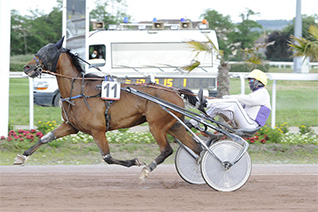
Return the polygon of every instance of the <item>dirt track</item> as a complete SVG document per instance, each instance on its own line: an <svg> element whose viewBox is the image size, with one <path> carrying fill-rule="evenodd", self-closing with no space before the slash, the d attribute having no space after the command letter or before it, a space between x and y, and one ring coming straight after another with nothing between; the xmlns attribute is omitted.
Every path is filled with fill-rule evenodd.
<svg viewBox="0 0 318 212"><path fill-rule="evenodd" d="M183 181L178 175L173 165L161 165L152 173L146 182L140 183L138 179L141 168L127 168L116 166L99 165L95 166L29 166L24 167L10 166L0 166L0 212L7 212L14 211L18 212L51 211L75 212L84 211L90 212L97 211L113 212L122 211L143 211L147 212L160 211L238 211L251 212L270 211L281 212L286 211L305 212L309 211L314 212L318 211L318 165L253 165L253 172L247 184L238 191L227 193L215 191L206 185L191 185Z"/></svg>

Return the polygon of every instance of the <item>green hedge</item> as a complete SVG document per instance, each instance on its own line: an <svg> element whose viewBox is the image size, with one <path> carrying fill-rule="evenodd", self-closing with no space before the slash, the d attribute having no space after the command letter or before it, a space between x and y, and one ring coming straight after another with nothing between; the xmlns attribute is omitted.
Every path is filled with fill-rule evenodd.
<svg viewBox="0 0 318 212"><path fill-rule="evenodd" d="M265 72L267 72L269 70L270 66L269 64L263 65L255 65L251 66L251 65L246 63L244 64L231 64L231 67L230 72L249 72L256 68L257 69L259 69Z"/></svg>
<svg viewBox="0 0 318 212"><path fill-rule="evenodd" d="M24 67L26 63L10 63L10 72L22 72L23 71L23 67Z"/></svg>
<svg viewBox="0 0 318 212"><path fill-rule="evenodd" d="M10 59L10 71L13 72L21 72L23 71L23 67L33 58L33 56L32 54L29 54L25 55L19 55L11 56Z"/></svg>

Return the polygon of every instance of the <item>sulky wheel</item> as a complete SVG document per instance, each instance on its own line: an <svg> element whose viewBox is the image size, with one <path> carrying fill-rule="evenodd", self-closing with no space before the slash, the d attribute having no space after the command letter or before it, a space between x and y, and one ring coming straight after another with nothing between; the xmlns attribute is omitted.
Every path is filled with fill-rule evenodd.
<svg viewBox="0 0 318 212"><path fill-rule="evenodd" d="M176 152L175 159L175 166L178 173L183 180L191 184L205 184L205 182L201 174L200 164L198 164L195 158L187 152L188 151L181 146L180 145Z"/></svg>
<svg viewBox="0 0 318 212"><path fill-rule="evenodd" d="M202 158L201 164L201 168L202 176L207 184L214 189L220 191L234 191L242 187L247 181L251 173L251 160L247 151L238 162L229 168L227 170L222 163L206 150ZM243 148L240 144L230 140L225 140L214 144L209 147L212 151L220 160L224 162L228 161L233 163L240 153Z"/></svg>

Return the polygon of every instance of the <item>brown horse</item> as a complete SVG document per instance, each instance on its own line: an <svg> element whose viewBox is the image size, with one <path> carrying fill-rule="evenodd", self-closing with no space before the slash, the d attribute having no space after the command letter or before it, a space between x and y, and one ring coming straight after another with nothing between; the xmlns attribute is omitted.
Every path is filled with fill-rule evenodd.
<svg viewBox="0 0 318 212"><path fill-rule="evenodd" d="M124 128L129 128L145 122L149 122L149 129L160 148L160 153L150 164L145 166L141 174L141 178L144 178L168 157L173 151L167 140L167 133L176 138L196 153L199 154L201 148L186 131L184 127L171 115L162 109L159 105L148 100L132 94L126 91L122 91L120 100L114 101L109 107L100 96L100 91L97 87L101 85L102 78L90 75L84 77L85 73L80 66L78 58L66 49L62 48L63 38L55 44L49 44L41 48L35 56L24 68L24 72L30 77L35 77L43 71L52 71L56 76L60 93L64 100L61 105L64 122L57 128L45 135L31 147L15 159L15 164L19 165L24 164L27 158L31 155L42 145L64 136L77 133L80 131L91 135L96 143L105 162L109 164L118 164L128 167L137 165L139 166L145 164L136 158L131 160L118 160L112 157L105 133L108 131ZM122 84L122 87L128 86L184 108L184 103L178 92L154 85L150 86ZM181 119L183 119L182 115L176 112L172 112ZM110 116L109 125L106 120L106 116Z"/></svg>

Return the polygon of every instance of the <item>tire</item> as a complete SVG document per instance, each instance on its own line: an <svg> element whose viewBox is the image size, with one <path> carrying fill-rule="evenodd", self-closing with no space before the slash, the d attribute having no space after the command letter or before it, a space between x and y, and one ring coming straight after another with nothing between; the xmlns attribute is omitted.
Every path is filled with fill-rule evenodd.
<svg viewBox="0 0 318 212"><path fill-rule="evenodd" d="M178 173L181 178L185 181L191 184L205 184L205 182L201 174L200 166L197 162L195 158L194 158L181 146L180 145L176 152L175 157L175 166Z"/></svg>
<svg viewBox="0 0 318 212"><path fill-rule="evenodd" d="M247 181L251 173L251 160L247 151L238 162L228 169L225 169L223 165L213 155L206 151L202 158L201 164L201 168L202 176L207 184L214 189L220 191L234 191L242 187ZM226 140L215 143L208 148L222 161L227 161L232 162L236 159L243 147L237 143L230 140Z"/></svg>
<svg viewBox="0 0 318 212"><path fill-rule="evenodd" d="M60 97L61 99L61 97L60 93L57 93L57 96L56 94L54 99L53 106L56 107L61 107L62 103Z"/></svg>

